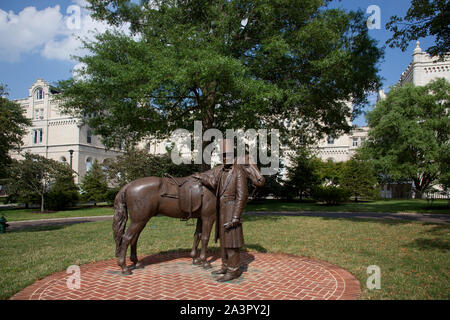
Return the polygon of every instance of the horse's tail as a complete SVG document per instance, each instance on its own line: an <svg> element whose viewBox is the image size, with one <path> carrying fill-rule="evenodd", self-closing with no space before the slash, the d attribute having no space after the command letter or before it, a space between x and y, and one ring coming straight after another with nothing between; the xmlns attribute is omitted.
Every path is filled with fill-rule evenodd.
<svg viewBox="0 0 450 320"><path fill-rule="evenodd" d="M120 250L122 242L122 237L125 231L126 224L128 219L128 215L126 201L126 193L128 185L125 185L119 192L115 197L114 206L113 229L114 238L116 243L116 257L118 257Z"/></svg>

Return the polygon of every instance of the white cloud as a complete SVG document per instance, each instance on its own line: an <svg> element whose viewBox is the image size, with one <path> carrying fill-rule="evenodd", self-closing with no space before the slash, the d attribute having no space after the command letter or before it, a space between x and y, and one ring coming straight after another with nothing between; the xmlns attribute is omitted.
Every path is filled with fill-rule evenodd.
<svg viewBox="0 0 450 320"><path fill-rule="evenodd" d="M73 61L70 55L77 55L82 56L88 53L84 50L80 49L82 45L81 39L94 40L95 34L104 32L111 28L105 23L92 19L88 10L83 8L86 4L85 0L72 0L73 4L62 13L60 6L50 7L43 10L38 10L34 7L27 7L17 14L11 11L7 12L0 9L0 34L2 34L2 39L0 42L0 61L8 61L12 62L19 61L22 54L39 52L44 58L51 59L66 60ZM121 28L125 33L129 29L125 26Z"/></svg>
<svg viewBox="0 0 450 320"><path fill-rule="evenodd" d="M2 34L2 39L0 42L0 60L13 61L19 61L21 53L33 53L40 49L44 44L57 36L63 20L63 16L60 12L60 6L50 7L40 11L33 7L26 7L17 15L10 11L8 13L0 9L0 34Z"/></svg>

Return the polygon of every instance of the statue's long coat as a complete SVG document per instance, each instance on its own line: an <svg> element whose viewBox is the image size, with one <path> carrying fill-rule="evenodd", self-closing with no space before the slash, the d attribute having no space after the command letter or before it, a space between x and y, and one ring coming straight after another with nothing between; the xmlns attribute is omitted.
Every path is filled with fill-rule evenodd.
<svg viewBox="0 0 450 320"><path fill-rule="evenodd" d="M248 194L246 174L240 165L234 164L227 174L222 165L206 172L200 174L201 182L205 185L215 190L218 201L218 216L216 220L216 233L215 242L221 236L221 244L226 248L239 248L243 246L244 242L242 224L240 224L236 227L227 229L223 225L231 222L234 215L240 219L247 202Z"/></svg>

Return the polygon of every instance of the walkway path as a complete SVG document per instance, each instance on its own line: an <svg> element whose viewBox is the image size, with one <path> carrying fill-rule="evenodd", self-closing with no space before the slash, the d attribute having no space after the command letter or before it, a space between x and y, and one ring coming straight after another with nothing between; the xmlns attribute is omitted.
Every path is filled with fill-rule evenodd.
<svg viewBox="0 0 450 320"><path fill-rule="evenodd" d="M413 213L394 213L372 212L330 212L308 211L279 211L275 212L267 211L248 211L243 214L256 215L270 215L293 216L306 216L313 217L336 218L353 218L380 219L403 220L408 220L432 223L450 223L450 214L435 214ZM88 222L111 220L113 215L106 215L104 216L76 217L33 220L8 222L9 226L8 231L27 228L33 228L42 227L63 225Z"/></svg>

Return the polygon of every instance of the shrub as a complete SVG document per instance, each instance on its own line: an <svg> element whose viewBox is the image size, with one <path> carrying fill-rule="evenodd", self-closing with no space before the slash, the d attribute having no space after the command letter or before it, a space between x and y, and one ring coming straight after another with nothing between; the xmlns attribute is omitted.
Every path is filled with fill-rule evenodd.
<svg viewBox="0 0 450 320"><path fill-rule="evenodd" d="M331 186L319 186L313 189L312 195L313 199L319 202L324 202L328 205L335 205L349 200L351 193L348 189L342 187L329 185Z"/></svg>
<svg viewBox="0 0 450 320"><path fill-rule="evenodd" d="M115 187L117 188L109 188L105 194L105 199L110 205L114 203L115 198L117 194L120 190L120 187Z"/></svg>
<svg viewBox="0 0 450 320"><path fill-rule="evenodd" d="M49 192L45 194L46 199L47 207L52 210L63 210L75 206L79 198L79 194L75 191L65 190L55 190Z"/></svg>

